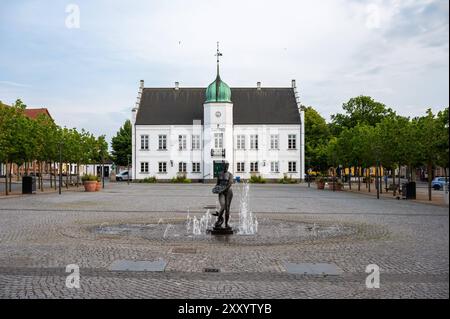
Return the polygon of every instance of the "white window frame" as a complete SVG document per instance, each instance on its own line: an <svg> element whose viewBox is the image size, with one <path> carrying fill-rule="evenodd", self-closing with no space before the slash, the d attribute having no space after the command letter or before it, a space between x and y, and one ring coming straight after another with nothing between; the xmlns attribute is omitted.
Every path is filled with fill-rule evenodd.
<svg viewBox="0 0 450 319"><path fill-rule="evenodd" d="M167 135L162 134L158 136L158 150L167 150Z"/></svg>
<svg viewBox="0 0 450 319"><path fill-rule="evenodd" d="M141 148L139 149L144 150L149 150L149 135L141 135Z"/></svg>
<svg viewBox="0 0 450 319"><path fill-rule="evenodd" d="M270 149L273 150L279 150L279 135L277 134L272 134L274 135L270 135Z"/></svg>
<svg viewBox="0 0 450 319"><path fill-rule="evenodd" d="M167 162L158 162L158 171L160 174L164 174L167 173Z"/></svg>
<svg viewBox="0 0 450 319"><path fill-rule="evenodd" d="M179 150L182 151L186 150L187 148L187 136L185 135L179 135L178 138Z"/></svg>
<svg viewBox="0 0 450 319"><path fill-rule="evenodd" d="M254 135L250 135L250 149L253 150L258 150L259 148L259 138L258 134L252 134Z"/></svg>
<svg viewBox="0 0 450 319"><path fill-rule="evenodd" d="M193 162L192 165L192 173L201 173L200 164L200 162Z"/></svg>
<svg viewBox="0 0 450 319"><path fill-rule="evenodd" d="M257 162L250 162L250 172L253 173L258 173L259 171L259 163Z"/></svg>
<svg viewBox="0 0 450 319"><path fill-rule="evenodd" d="M146 174L149 173L149 163L147 162L141 162L140 165L141 166L140 169L141 167L140 173Z"/></svg>
<svg viewBox="0 0 450 319"><path fill-rule="evenodd" d="M246 143L245 135L237 135L237 140L236 142L237 150L245 150L245 141Z"/></svg>
<svg viewBox="0 0 450 319"><path fill-rule="evenodd" d="M297 173L297 162L295 161L291 161L289 162L288 163L288 172L291 173Z"/></svg>
<svg viewBox="0 0 450 319"><path fill-rule="evenodd" d="M270 163L271 169L271 173L279 173L279 162L277 161L273 161Z"/></svg>
<svg viewBox="0 0 450 319"><path fill-rule="evenodd" d="M187 173L187 163L185 162L179 162L178 172L181 173Z"/></svg>
<svg viewBox="0 0 450 319"><path fill-rule="evenodd" d="M236 172L240 173L244 173L245 171L245 162L237 162L237 167Z"/></svg>
<svg viewBox="0 0 450 319"><path fill-rule="evenodd" d="M192 135L192 150L200 150L201 148L200 139L200 135Z"/></svg>
<svg viewBox="0 0 450 319"><path fill-rule="evenodd" d="M295 134L289 134L288 137L288 149L291 150L296 150L297 148L297 135Z"/></svg>
<svg viewBox="0 0 450 319"><path fill-rule="evenodd" d="M224 143L223 144L224 135L221 131L220 133L214 133L214 141L215 149L223 149Z"/></svg>

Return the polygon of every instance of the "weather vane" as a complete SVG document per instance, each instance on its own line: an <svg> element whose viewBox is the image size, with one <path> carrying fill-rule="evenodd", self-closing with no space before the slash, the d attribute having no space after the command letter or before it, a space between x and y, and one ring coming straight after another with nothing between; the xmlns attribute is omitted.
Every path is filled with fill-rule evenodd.
<svg viewBox="0 0 450 319"><path fill-rule="evenodd" d="M219 48L219 42L217 42L217 52L215 56L217 56L217 73L219 76L219 57L223 55L220 51Z"/></svg>

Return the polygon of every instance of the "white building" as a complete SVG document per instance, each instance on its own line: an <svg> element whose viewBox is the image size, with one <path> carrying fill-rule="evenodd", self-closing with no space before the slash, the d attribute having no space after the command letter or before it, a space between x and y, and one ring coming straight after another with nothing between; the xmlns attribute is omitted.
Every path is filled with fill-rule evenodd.
<svg viewBox="0 0 450 319"><path fill-rule="evenodd" d="M214 179L214 162L226 160L230 163L230 170L234 176L247 180L252 174L259 175L268 180L279 180L286 175L295 179L304 179L304 113L300 108L294 79L290 88L263 88L259 81L254 88L229 88L227 84L221 80L219 73L219 64L217 64L217 78L208 88L181 88L177 81L173 88L146 88L141 80L136 106L132 111L132 179L142 179L153 176L160 180L169 180L181 173L185 174L187 178L194 180L209 181Z"/></svg>

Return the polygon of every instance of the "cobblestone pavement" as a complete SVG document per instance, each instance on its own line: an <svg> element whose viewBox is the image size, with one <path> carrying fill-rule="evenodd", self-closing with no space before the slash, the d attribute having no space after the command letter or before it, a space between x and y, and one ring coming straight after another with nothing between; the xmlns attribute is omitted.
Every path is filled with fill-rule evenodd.
<svg viewBox="0 0 450 319"><path fill-rule="evenodd" d="M449 217L448 208L387 199L378 200L367 196L344 192L321 191L301 185L252 185L250 191L250 207L261 223L261 234L252 238L235 235L228 240L179 236L188 212L199 217L217 204L210 185L146 185L108 184L104 191L97 193L72 192L5 199L0 200L0 298L223 298L224 294L232 298L449 298ZM302 263L334 263L343 272L337 276L307 276L288 274L283 262ZM107 270L110 264L119 259L154 261L162 259L168 262L165 272L114 272ZM115 233L99 233L93 230L101 227L118 225L155 225L166 231L145 236ZM315 225L321 227L336 226L342 232L332 236L302 236L295 232L297 225ZM67 264L77 264L80 268L80 289L70 289L65 286L66 277L65 268ZM376 264L381 268L380 289L367 289L365 268L370 264ZM235 224L239 207L240 187L236 185L232 212ZM219 268L220 273L204 273L204 268Z"/></svg>

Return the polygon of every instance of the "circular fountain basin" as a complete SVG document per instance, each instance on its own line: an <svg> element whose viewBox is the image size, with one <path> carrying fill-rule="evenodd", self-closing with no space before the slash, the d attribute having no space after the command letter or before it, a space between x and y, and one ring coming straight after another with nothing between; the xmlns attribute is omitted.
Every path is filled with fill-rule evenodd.
<svg viewBox="0 0 450 319"><path fill-rule="evenodd" d="M258 232L253 235L243 235L239 234L237 224L230 223L235 231L234 235L227 236L225 240L216 236L208 234L193 235L192 231L189 227L188 222L183 220L166 223L125 223L113 225L102 225L91 227L90 230L97 236L113 236L117 238L139 238L150 241L169 242L205 242L224 241L231 243L253 245L281 244L296 243L303 241L312 241L346 237L354 234L357 230L355 226L332 223L318 223L298 221L292 221L263 218L258 219Z"/></svg>

